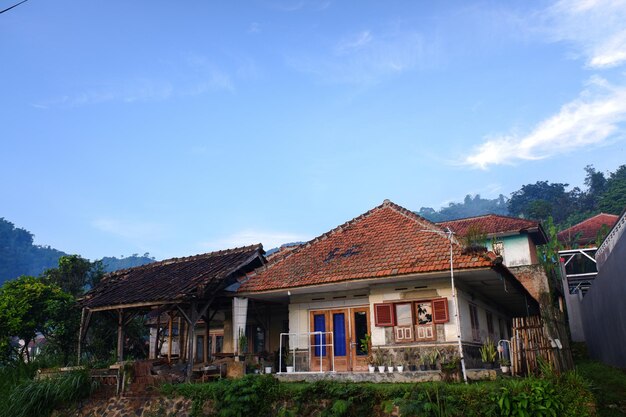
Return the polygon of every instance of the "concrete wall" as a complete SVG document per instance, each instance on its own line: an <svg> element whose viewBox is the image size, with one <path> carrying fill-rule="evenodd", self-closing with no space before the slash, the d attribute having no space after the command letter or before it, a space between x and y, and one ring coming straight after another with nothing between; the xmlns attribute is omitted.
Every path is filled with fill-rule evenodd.
<svg viewBox="0 0 626 417"><path fill-rule="evenodd" d="M504 247L503 262L507 267L511 266L530 265L536 262L535 246L528 235L522 234L497 238L498 241L502 241ZM490 238L486 244L488 250L493 250Z"/></svg>
<svg viewBox="0 0 626 417"><path fill-rule="evenodd" d="M543 266L539 264L532 265L512 266L509 269L536 300L540 301L540 294L549 292L549 286L548 277Z"/></svg>
<svg viewBox="0 0 626 417"><path fill-rule="evenodd" d="M623 233L617 241L603 264L590 289L585 296L582 302L581 313L585 336L590 355L594 358L616 367L626 368L626 233Z"/></svg>

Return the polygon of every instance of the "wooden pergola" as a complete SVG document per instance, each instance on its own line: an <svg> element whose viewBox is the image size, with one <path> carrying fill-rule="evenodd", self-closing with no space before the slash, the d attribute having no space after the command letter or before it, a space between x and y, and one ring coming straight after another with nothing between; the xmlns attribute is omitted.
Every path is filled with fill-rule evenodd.
<svg viewBox="0 0 626 417"><path fill-rule="evenodd" d="M265 263L264 252L261 244L181 258L174 258L146 265L114 272L107 275L90 291L81 300L82 311L78 342L78 361L80 362L82 345L89 326L92 314L100 312L111 312L117 315L117 360L122 363L124 355L124 328L138 315L156 312L158 321L163 313L169 314L169 332L170 338L172 333L172 321L174 314L184 319L187 352L181 352L181 357L187 360L187 380L191 378L193 368L195 328L199 320L203 319L208 327L213 315L208 312L213 307L213 314L217 311L216 306L223 305L226 298L230 298L237 289L241 280L246 274ZM157 325L157 347L159 328Z"/></svg>

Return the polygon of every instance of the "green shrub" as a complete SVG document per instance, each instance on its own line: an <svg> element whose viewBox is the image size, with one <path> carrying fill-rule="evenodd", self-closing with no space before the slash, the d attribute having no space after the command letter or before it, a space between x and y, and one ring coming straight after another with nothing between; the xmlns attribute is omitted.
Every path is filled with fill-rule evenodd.
<svg viewBox="0 0 626 417"><path fill-rule="evenodd" d="M0 404L0 417L40 417L49 416L54 409L60 408L71 404L78 400L89 396L92 390L91 380L87 371L78 371L40 380L25 379L14 386Z"/></svg>

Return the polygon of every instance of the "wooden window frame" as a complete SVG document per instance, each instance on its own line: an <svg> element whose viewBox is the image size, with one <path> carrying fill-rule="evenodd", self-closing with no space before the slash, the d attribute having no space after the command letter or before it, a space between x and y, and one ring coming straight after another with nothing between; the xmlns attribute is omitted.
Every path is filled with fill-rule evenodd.
<svg viewBox="0 0 626 417"><path fill-rule="evenodd" d="M437 325L446 323L450 321L450 317L448 305L449 301L447 297L436 297L438 298L422 299L398 300L382 303L374 303L374 309L375 327L393 327L393 332L394 342L400 344L414 342L429 342L437 340ZM401 304L411 304L412 326L398 326L397 321L396 305ZM432 322L427 325L419 325L417 322L417 304L430 303L432 314ZM379 308L385 308L389 309L389 320L383 322L379 317ZM428 337L422 337L418 338L418 334L423 333L419 330L427 328L433 333Z"/></svg>
<svg viewBox="0 0 626 417"><path fill-rule="evenodd" d="M376 327L391 327L395 326L395 308L394 303L376 303L373 305L374 309L374 318L375 318L374 322ZM379 317L379 309L385 309L385 308L389 309L389 320L381 320Z"/></svg>
<svg viewBox="0 0 626 417"><path fill-rule="evenodd" d="M414 302L412 301L393 302L393 310L395 318L395 326L393 327L394 333L394 341L397 343L404 343L413 342L415 339L413 332L415 321L414 308ZM397 322L397 317L396 308L400 305L408 305L411 316L411 324L399 326Z"/></svg>

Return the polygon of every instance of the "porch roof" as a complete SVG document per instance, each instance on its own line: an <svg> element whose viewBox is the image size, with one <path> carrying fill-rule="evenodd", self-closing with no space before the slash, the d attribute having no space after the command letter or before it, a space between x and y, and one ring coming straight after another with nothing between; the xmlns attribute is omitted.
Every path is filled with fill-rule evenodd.
<svg viewBox="0 0 626 417"><path fill-rule="evenodd" d="M262 244L258 244L245 247L230 249L187 257L170 259L141 266L113 272L107 275L90 291L81 300L82 306L93 310L103 310L119 308L148 306L197 300L211 295L236 281L235 275L242 275L264 263Z"/></svg>
<svg viewBox="0 0 626 417"><path fill-rule="evenodd" d="M239 291L245 293L252 293L372 278L396 277L449 270L450 243L443 228L386 199L383 204L284 254L274 257L264 266L256 270L247 282L243 283ZM467 269L492 267L496 258L493 253L466 254L457 240L453 238L453 256L455 269Z"/></svg>

